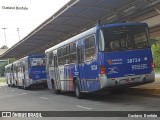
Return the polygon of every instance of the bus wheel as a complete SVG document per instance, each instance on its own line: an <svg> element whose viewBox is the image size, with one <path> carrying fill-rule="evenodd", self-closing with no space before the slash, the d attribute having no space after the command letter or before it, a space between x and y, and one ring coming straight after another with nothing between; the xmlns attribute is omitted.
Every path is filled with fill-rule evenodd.
<svg viewBox="0 0 160 120"><path fill-rule="evenodd" d="M55 95L56 94L60 94L61 92L61 90L54 90Z"/></svg>
<svg viewBox="0 0 160 120"><path fill-rule="evenodd" d="M16 80L16 87L18 87L18 84Z"/></svg>
<svg viewBox="0 0 160 120"><path fill-rule="evenodd" d="M76 81L75 79L74 86L74 90L75 94L78 99L82 99L83 98L83 94L80 90L79 84L77 79Z"/></svg>

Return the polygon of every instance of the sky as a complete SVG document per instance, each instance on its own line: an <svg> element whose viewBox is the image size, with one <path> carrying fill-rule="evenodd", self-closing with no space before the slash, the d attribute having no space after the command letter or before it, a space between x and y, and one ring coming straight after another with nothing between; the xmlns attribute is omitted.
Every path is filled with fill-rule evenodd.
<svg viewBox="0 0 160 120"><path fill-rule="evenodd" d="M26 36L33 30L43 22L51 16L69 1L70 0L0 0L0 47L3 47L1 46L6 45L5 38L5 33L6 35L7 46L10 48L19 41L19 38L22 39ZM19 32L16 30L19 29ZM5 30L2 28L6 28Z"/></svg>

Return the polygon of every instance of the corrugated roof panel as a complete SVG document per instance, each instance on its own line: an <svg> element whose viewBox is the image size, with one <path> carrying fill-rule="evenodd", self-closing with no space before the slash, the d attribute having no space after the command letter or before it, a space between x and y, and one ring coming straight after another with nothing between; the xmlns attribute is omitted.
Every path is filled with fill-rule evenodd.
<svg viewBox="0 0 160 120"><path fill-rule="evenodd" d="M87 9L89 7L87 6L74 6L72 7L66 11L61 14L62 18L64 16L69 16L67 17L72 16L76 16L80 13L84 11L84 9Z"/></svg>
<svg viewBox="0 0 160 120"><path fill-rule="evenodd" d="M98 19L101 19L103 24L104 23L122 22L133 19L132 16L136 17L139 16L143 15L148 9L153 8L158 4L160 4L160 0L72 0L68 3L52 16L36 28L23 39L18 43L16 44L2 55L3 58L12 57L19 57L29 53L36 53L43 52L47 49L70 37L79 33L94 26L97 22ZM32 44L30 45L28 47L28 44Z"/></svg>
<svg viewBox="0 0 160 120"><path fill-rule="evenodd" d="M75 17L75 18L74 17L71 19L65 22L65 24L71 25L70 26L74 26L76 28L76 27L79 27L82 26L86 24L89 22L88 20L85 19L79 18L78 17ZM73 19L74 18L74 19Z"/></svg>
<svg viewBox="0 0 160 120"><path fill-rule="evenodd" d="M108 13L105 9L103 9L95 7L91 7L89 8L85 11L78 15L78 17L82 17L82 18L91 20L92 21L97 20L97 18L101 18L99 17L103 16ZM90 15L90 17L87 16Z"/></svg>
<svg viewBox="0 0 160 120"><path fill-rule="evenodd" d="M101 8L113 10L116 10L126 5L129 5L127 4L134 2L132 1L137 1L135 0L104 0L100 2L99 2L97 6Z"/></svg>

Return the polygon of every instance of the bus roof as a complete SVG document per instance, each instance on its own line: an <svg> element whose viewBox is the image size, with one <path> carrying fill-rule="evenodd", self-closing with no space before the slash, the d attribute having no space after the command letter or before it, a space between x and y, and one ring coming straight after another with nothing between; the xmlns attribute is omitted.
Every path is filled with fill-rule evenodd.
<svg viewBox="0 0 160 120"><path fill-rule="evenodd" d="M133 26L139 25L137 26L141 25L144 26L148 26L147 23L144 23L140 22L142 23L136 22L129 22L125 23L121 23L109 24L98 26L97 25L98 29L106 27L108 28L109 27L113 27L126 26L130 26L135 25Z"/></svg>
<svg viewBox="0 0 160 120"><path fill-rule="evenodd" d="M12 65L12 63L11 63L7 65L6 64L5 68L13 66Z"/></svg>
<svg viewBox="0 0 160 120"><path fill-rule="evenodd" d="M88 30L71 38L56 45L46 50L45 53L49 53L49 52L54 50L62 46L66 45L82 38L90 35L96 32L96 29L99 29L105 27L112 27L121 26L136 25L143 25L148 26L147 23L143 23L133 22L130 22L126 23L117 23L113 24L99 25Z"/></svg>
<svg viewBox="0 0 160 120"><path fill-rule="evenodd" d="M17 60L14 62L12 63L15 64L16 64L16 63L24 60L28 58L28 57L31 58L32 58L45 57L45 54L34 54L36 55L32 55L26 56Z"/></svg>

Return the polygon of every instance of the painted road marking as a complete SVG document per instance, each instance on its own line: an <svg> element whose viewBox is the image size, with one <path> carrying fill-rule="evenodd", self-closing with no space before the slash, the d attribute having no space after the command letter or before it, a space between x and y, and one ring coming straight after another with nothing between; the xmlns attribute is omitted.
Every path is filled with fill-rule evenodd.
<svg viewBox="0 0 160 120"><path fill-rule="evenodd" d="M48 99L49 98L43 97L40 98L44 99Z"/></svg>
<svg viewBox="0 0 160 120"><path fill-rule="evenodd" d="M91 108L78 105L75 106L77 107L89 110L93 109Z"/></svg>
<svg viewBox="0 0 160 120"><path fill-rule="evenodd" d="M12 90L10 91L14 91L16 90Z"/></svg>
<svg viewBox="0 0 160 120"><path fill-rule="evenodd" d="M21 93L24 94L28 94L26 93Z"/></svg>

